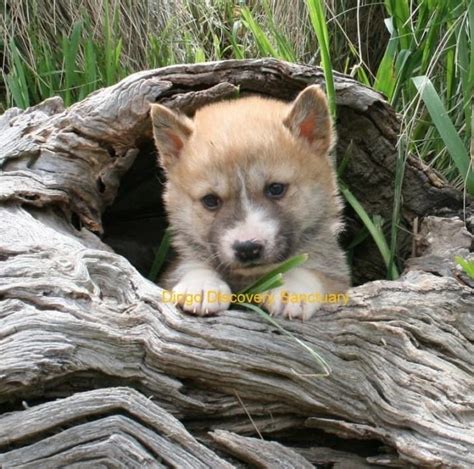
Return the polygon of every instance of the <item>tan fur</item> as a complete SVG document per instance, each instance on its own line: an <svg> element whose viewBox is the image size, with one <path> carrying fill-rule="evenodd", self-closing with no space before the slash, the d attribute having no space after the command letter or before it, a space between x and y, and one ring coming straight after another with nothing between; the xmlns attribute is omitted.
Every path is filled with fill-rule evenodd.
<svg viewBox="0 0 474 469"><path fill-rule="evenodd" d="M348 287L348 271L343 253L337 243L337 234L340 229L340 204L332 161L329 153L335 141L324 93L315 85L304 90L293 103L257 97L251 97L209 105L198 110L192 121L159 105L152 105L151 113L156 144L160 154L160 162L168 175L164 199L171 226L174 231L174 245L180 256L178 263L162 280L164 287L203 288L197 280L189 283L193 271L198 271L214 285L228 285L233 290L240 289L275 266L283 254L278 252L279 246L285 243L285 231L291 240L288 256L308 251L310 258L304 267L315 272L314 285L326 292L334 290L343 291ZM269 216L268 231L263 221L256 229L256 236L264 237L274 224L279 230L279 243L268 241L268 261L255 266L238 265L224 256L224 237L243 209L251 206L258 212L255 216L258 222L259 207ZM264 186L273 182L289 184L287 191L281 200L269 200L264 193ZM203 206L201 199L209 193L219 195L223 207L211 212ZM310 317L316 308L288 311L284 309L270 312L289 316ZM209 305L196 304L186 309L201 314L216 311Z"/></svg>

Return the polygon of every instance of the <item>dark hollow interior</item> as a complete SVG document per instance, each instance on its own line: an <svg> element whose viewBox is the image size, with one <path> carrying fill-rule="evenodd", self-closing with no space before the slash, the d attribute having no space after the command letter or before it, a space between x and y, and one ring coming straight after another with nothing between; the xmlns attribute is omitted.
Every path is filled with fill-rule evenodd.
<svg viewBox="0 0 474 469"><path fill-rule="evenodd" d="M147 141L142 144L139 153L134 163L122 179L115 201L105 212L102 219L104 228L103 241L110 246L119 254L127 258L136 269L144 276L148 277L156 253L167 227L167 220L162 201L162 191L165 178L157 163L157 155L152 141Z"/></svg>
<svg viewBox="0 0 474 469"><path fill-rule="evenodd" d="M157 154L152 141L144 141L141 145L140 151L135 162L123 178L115 201L105 212L103 218L104 232L103 241L109 245L119 254L127 258L132 264L143 276L148 277L155 255L167 226L167 222L162 200L162 191L165 178L157 163ZM377 248L370 236L364 230L351 208L346 207L345 214L345 230L341 235L340 242L346 250L352 273L352 285L358 285L376 279L386 278L385 266ZM356 238L363 238L361 242L354 248L350 246ZM168 260L175 255L171 250Z"/></svg>

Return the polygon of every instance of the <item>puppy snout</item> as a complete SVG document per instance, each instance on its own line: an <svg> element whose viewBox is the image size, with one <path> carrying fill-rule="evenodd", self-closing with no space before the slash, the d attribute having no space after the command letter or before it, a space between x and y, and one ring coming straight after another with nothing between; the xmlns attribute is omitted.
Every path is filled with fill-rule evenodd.
<svg viewBox="0 0 474 469"><path fill-rule="evenodd" d="M257 241L248 240L242 242L236 241L233 245L235 256L239 261L243 262L247 262L259 260L262 257L264 245Z"/></svg>

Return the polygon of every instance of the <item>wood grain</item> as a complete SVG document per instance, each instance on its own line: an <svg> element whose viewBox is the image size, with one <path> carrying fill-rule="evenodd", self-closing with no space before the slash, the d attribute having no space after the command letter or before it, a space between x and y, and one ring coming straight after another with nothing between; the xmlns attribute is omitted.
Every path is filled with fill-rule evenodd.
<svg viewBox="0 0 474 469"><path fill-rule="evenodd" d="M213 318L189 317L161 300L161 290L100 239L103 211L114 201L124 174L131 168L149 135L148 102L165 101L191 113L196 106L240 92L256 92L289 99L308 83L323 81L320 69L264 59L177 66L135 74L115 86L97 92L66 110L56 97L26 111L10 109L0 119L0 463L4 467L48 467L91 463L127 467L241 467L245 463L274 468L276 459L282 467L303 467L325 461L335 467L343 462L410 467L474 467L474 297L471 283L454 264L453 255L472 256L472 236L455 213L462 213L462 195L410 159L404 194L403 217L422 216L416 255L399 281L377 280L351 289L348 306L326 306L308 323L281 321L285 328L323 356L333 370L328 378L317 377L319 366L298 344L250 312L234 310ZM396 116L380 95L344 76L335 75L339 110L339 156L352 140L352 156L345 175L348 185L372 213L389 214L397 129ZM368 442L367 451L353 450L358 440ZM255 440L256 426L266 441ZM320 442L322 434L332 443ZM451 217L432 216L444 212Z"/></svg>

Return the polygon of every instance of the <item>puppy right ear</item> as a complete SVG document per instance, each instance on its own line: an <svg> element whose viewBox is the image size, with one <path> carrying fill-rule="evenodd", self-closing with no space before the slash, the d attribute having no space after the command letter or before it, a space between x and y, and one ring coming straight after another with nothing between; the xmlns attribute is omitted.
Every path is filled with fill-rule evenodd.
<svg viewBox="0 0 474 469"><path fill-rule="evenodd" d="M183 114L179 114L172 111L164 106L157 104L151 104L150 114L152 123L154 140L159 153L159 159L161 164L165 169L169 169L178 159L182 149L190 137L193 131L193 124L191 120Z"/></svg>
<svg viewBox="0 0 474 469"><path fill-rule="evenodd" d="M334 138L331 119L325 94L318 85L311 85L304 89L296 98L291 106L290 112L284 120L284 124L293 134L297 138L301 139L309 144L318 153L325 155L329 152L333 144Z"/></svg>

